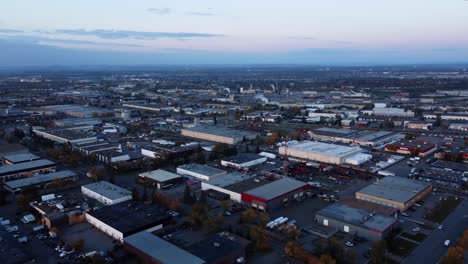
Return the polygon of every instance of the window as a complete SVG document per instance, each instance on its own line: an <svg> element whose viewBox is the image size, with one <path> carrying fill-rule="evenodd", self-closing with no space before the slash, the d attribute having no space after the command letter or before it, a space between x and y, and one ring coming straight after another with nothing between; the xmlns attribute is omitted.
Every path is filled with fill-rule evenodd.
<svg viewBox="0 0 468 264"><path fill-rule="evenodd" d="M349 232L349 226L346 226L345 224L344 228L344 232L350 233Z"/></svg>
<svg viewBox="0 0 468 264"><path fill-rule="evenodd" d="M328 226L328 219L323 219L323 225Z"/></svg>

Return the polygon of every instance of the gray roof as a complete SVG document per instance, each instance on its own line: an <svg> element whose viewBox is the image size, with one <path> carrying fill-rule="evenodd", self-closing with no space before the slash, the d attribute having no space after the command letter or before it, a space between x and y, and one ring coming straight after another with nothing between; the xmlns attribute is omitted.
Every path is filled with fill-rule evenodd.
<svg viewBox="0 0 468 264"><path fill-rule="evenodd" d="M3 166L0 167L0 175L5 174L12 174L17 172L24 171L33 170L37 168L51 166L55 165L55 163L49 160L43 159L39 159L41 160L38 160L27 162L20 163L11 165Z"/></svg>
<svg viewBox="0 0 468 264"><path fill-rule="evenodd" d="M11 162L12 163L18 163L27 161L31 161L35 160L40 159L40 157L31 153L19 153L21 154L16 154L4 156L3 159L4 159Z"/></svg>
<svg viewBox="0 0 468 264"><path fill-rule="evenodd" d="M334 144L325 143L313 141L303 141L299 143L289 146L289 149L292 149L306 152L317 153L324 155L336 157L345 157L360 151L362 150L358 147L351 147Z"/></svg>
<svg viewBox="0 0 468 264"><path fill-rule="evenodd" d="M359 193L374 196L393 201L403 203L407 202L420 193L429 187L431 184L424 182L398 177L388 176L390 177L385 177L380 180L375 182L360 190L355 194L358 195Z"/></svg>
<svg viewBox="0 0 468 264"><path fill-rule="evenodd" d="M129 236L124 239L125 243L126 243L148 255L162 263L169 264L175 263L194 264L201 264L205 263L205 261L192 254L187 251L180 248L146 231L143 231L130 236Z"/></svg>
<svg viewBox="0 0 468 264"><path fill-rule="evenodd" d="M240 173L236 172L232 172L234 173L229 173L225 175L220 177L214 178L208 182L207 183L207 184L219 187L224 187L252 178L252 176L250 175Z"/></svg>
<svg viewBox="0 0 468 264"><path fill-rule="evenodd" d="M184 128L185 130L199 132L204 133L221 136L228 137L237 138L241 138L245 136L251 136L256 135L256 133L248 131L241 130L229 128L224 126L195 126L197 127L188 128Z"/></svg>
<svg viewBox="0 0 468 264"><path fill-rule="evenodd" d="M93 183L92 183L82 186L82 188L86 188L99 194L105 197L113 200L117 199L131 195L131 191L127 190L123 188L106 181L101 181Z"/></svg>
<svg viewBox="0 0 468 264"><path fill-rule="evenodd" d="M139 174L139 176L144 177L160 182L168 181L169 180L176 179L181 177L183 177L179 175L171 172L159 169L157 170L155 170L146 172Z"/></svg>
<svg viewBox="0 0 468 264"><path fill-rule="evenodd" d="M266 159L264 158L266 157L251 153L243 153L238 155L224 158L221 160L228 162L237 164L241 164L244 163L261 159Z"/></svg>
<svg viewBox="0 0 468 264"><path fill-rule="evenodd" d="M286 193L287 193L308 185L304 182L300 181L289 178L280 179L245 192L245 193L256 197L261 198L267 201L271 200Z"/></svg>
<svg viewBox="0 0 468 264"><path fill-rule="evenodd" d="M50 182L57 179L65 179L67 178L76 176L77 174L73 172L68 170L63 170L65 171L60 171L52 173L44 174L39 175L27 178L19 179L6 182L5 181L5 185L10 189L13 190L18 188L45 183Z"/></svg>
<svg viewBox="0 0 468 264"><path fill-rule="evenodd" d="M339 203L335 203L325 208L316 213L324 217L334 219L339 221L368 229L376 230L380 232L384 231L391 226L398 220L395 218L378 214L371 215L371 213L365 210L352 207Z"/></svg>
<svg viewBox="0 0 468 264"><path fill-rule="evenodd" d="M190 163L192 164L187 164L179 166L178 167L178 168L194 172L200 174L208 176L214 176L225 173L225 171L220 169L215 168L205 165L198 164L196 163Z"/></svg>

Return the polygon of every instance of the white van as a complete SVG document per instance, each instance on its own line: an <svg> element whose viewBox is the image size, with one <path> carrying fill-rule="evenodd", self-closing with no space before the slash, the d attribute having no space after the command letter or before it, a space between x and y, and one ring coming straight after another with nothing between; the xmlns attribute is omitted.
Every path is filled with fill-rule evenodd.
<svg viewBox="0 0 468 264"><path fill-rule="evenodd" d="M446 240L444 243L444 245L448 247L450 244L450 240Z"/></svg>

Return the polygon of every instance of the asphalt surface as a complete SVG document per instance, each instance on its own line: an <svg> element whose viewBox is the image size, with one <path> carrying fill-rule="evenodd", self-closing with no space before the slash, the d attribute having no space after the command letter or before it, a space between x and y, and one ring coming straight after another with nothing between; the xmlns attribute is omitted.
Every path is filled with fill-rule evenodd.
<svg viewBox="0 0 468 264"><path fill-rule="evenodd" d="M445 240L450 240L451 242L450 246L453 246L457 239L461 236L463 232L468 226L468 200L465 199L445 220L442 224L444 226L442 230L436 229L403 261L404 264L423 263L429 264L436 263L445 255L448 249L444 244Z"/></svg>

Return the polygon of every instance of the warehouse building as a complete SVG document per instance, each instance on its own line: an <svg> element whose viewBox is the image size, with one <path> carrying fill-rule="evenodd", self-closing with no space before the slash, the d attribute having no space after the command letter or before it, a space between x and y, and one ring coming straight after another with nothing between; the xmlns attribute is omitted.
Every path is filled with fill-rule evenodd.
<svg viewBox="0 0 468 264"><path fill-rule="evenodd" d="M183 165L177 167L177 174L186 176L190 176L196 178L200 180L205 180L207 181L221 176L226 175L226 171L200 164L194 163L191 164L187 164Z"/></svg>
<svg viewBox="0 0 468 264"><path fill-rule="evenodd" d="M185 250L149 232L143 231L127 237L124 240L124 245L125 249L139 257L142 263L151 264L149 263L160 264L180 263L189 264L204 264L206 262L196 256Z"/></svg>
<svg viewBox="0 0 468 264"><path fill-rule="evenodd" d="M405 211L415 203L422 199L432 191L432 186L430 183L398 177L388 176L367 186L355 193L355 197L358 199L367 201L399 209L401 211Z"/></svg>
<svg viewBox="0 0 468 264"><path fill-rule="evenodd" d="M238 169L243 169L251 167L257 165L261 164L267 161L267 157L254 154L250 153L244 153L239 155L232 157L223 158L221 161L221 165L227 167Z"/></svg>
<svg viewBox="0 0 468 264"><path fill-rule="evenodd" d="M160 229L171 221L171 217L164 211L167 209L154 205L131 201L120 203L102 208L94 211L90 211L86 213L86 219L88 222L99 230L111 237L123 243L124 238L133 234L143 231L153 232Z"/></svg>
<svg viewBox="0 0 468 264"><path fill-rule="evenodd" d="M37 129L33 129L34 133L39 136L61 144L69 143L70 144L77 144L97 142L98 141L97 137L94 133L90 132L78 131L67 129L55 129L49 130Z"/></svg>
<svg viewBox="0 0 468 264"><path fill-rule="evenodd" d="M371 155L363 153L362 149L358 147L351 147L325 143L312 141L302 141L300 143L279 147L279 152L281 155L285 155L304 160L316 161L334 164L348 164L359 165L371 159Z"/></svg>
<svg viewBox="0 0 468 264"><path fill-rule="evenodd" d="M183 182L183 177L177 174L167 171L159 169L158 170L148 171L149 172L140 173L139 176L144 182L156 187L159 189L165 189L177 184L179 184Z"/></svg>
<svg viewBox="0 0 468 264"><path fill-rule="evenodd" d="M132 199L132 195L131 191L130 191L106 181L100 181L98 182L92 183L85 185L81 186L82 195L83 194L93 199L95 199L101 203L107 205L111 205L127 201Z"/></svg>
<svg viewBox="0 0 468 264"><path fill-rule="evenodd" d="M434 144L428 141L424 140L405 140L407 139L394 143L385 145L385 150L389 152L393 152L406 155L416 155L422 157L424 157L430 154L435 152L437 148Z"/></svg>
<svg viewBox="0 0 468 264"><path fill-rule="evenodd" d="M253 207L263 211L276 209L288 204L294 200L303 198L306 190L310 187L307 183L289 178L284 178L277 180L249 190L242 193L242 201L248 204Z"/></svg>
<svg viewBox="0 0 468 264"><path fill-rule="evenodd" d="M67 170L62 171L54 172L46 174L42 174L35 176L27 178L20 179L9 181L4 183L5 188L10 192L15 193L20 191L26 188L32 188L30 187L39 188L47 188L51 185L54 185L56 181L61 180L70 182L78 180L78 175L74 172Z"/></svg>
<svg viewBox="0 0 468 264"><path fill-rule="evenodd" d="M338 203L327 206L315 214L315 220L322 225L332 227L349 234L359 236L373 241L382 240L398 223L398 219L393 217L377 214L361 209L359 209Z"/></svg>
<svg viewBox="0 0 468 264"><path fill-rule="evenodd" d="M40 159L40 157L35 155L31 153L22 153L20 154L15 154L11 155L3 156L4 163L7 165L11 165L25 162L32 161Z"/></svg>
<svg viewBox="0 0 468 264"><path fill-rule="evenodd" d="M3 182L14 179L33 176L35 174L41 174L50 172L55 170L56 166L54 162L45 159L36 160L32 161L15 164L14 165L0 166L0 182Z"/></svg>
<svg viewBox="0 0 468 264"><path fill-rule="evenodd" d="M339 142L348 144L352 143L357 144L363 146L377 146L391 142L403 138L403 134L395 132L385 131L358 130L344 129L332 128L326 127L322 127L308 132L309 136L315 140Z"/></svg>
<svg viewBox="0 0 468 264"><path fill-rule="evenodd" d="M242 192L262 185L266 183L260 180L252 177L252 176L245 174L234 172L235 173L230 173L223 176L215 178L209 181L201 182L201 190L206 191L212 190L229 195L229 199L238 203L242 202Z"/></svg>
<svg viewBox="0 0 468 264"><path fill-rule="evenodd" d="M189 137L209 141L228 144L236 144L244 141L245 140L252 140L257 138L258 134L252 132L233 129L221 126L196 126L198 127L187 128L181 129L181 135Z"/></svg>

